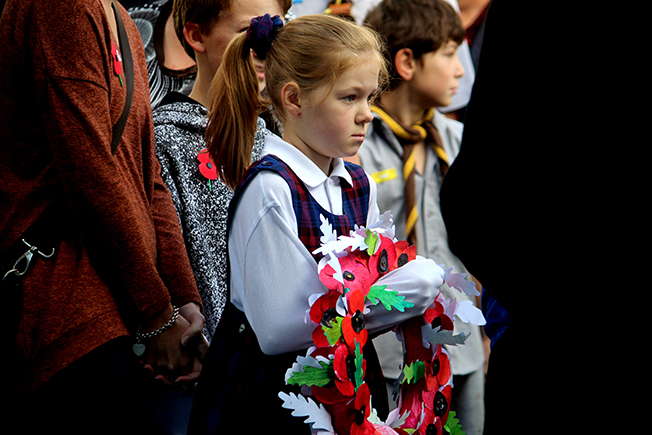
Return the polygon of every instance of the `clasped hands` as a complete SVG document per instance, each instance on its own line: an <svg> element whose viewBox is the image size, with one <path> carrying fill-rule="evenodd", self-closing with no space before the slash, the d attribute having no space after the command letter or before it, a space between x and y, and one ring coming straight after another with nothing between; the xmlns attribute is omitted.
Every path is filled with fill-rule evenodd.
<svg viewBox="0 0 652 435"><path fill-rule="evenodd" d="M202 332L205 320L198 305L192 302L186 304L179 308L179 315L172 326L160 334L147 339L145 353L142 357L143 366L159 380L167 385L190 386L196 382L200 373L203 359L208 349L208 343ZM149 320L146 325L143 325L144 330L153 330L171 319L174 309L170 304L162 313Z"/></svg>

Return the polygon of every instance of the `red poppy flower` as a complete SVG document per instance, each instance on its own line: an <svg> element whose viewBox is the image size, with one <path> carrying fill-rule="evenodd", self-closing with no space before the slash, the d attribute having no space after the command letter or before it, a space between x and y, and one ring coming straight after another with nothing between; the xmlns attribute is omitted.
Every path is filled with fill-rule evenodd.
<svg viewBox="0 0 652 435"><path fill-rule="evenodd" d="M335 309L338 300L341 295L338 291L331 290L317 299L312 305L309 312L311 320L315 323L329 327L328 323L334 318L335 314L333 310Z"/></svg>
<svg viewBox="0 0 652 435"><path fill-rule="evenodd" d="M349 401L351 400L351 395L345 395L332 383L327 384L329 385L323 387L315 386L311 386L312 393L316 400L325 404L334 404ZM319 347L312 351L310 355L314 358L321 356L327 358L334 358L334 354L337 349L337 346L326 346L324 347Z"/></svg>
<svg viewBox="0 0 652 435"><path fill-rule="evenodd" d="M347 255L339 259L343 282L334 278L335 270L332 266L326 265L321 271L319 276L322 283L330 290L336 290L342 293L347 289L352 290L362 290L366 295L375 279L369 271L365 262L360 261L354 256Z"/></svg>
<svg viewBox="0 0 652 435"><path fill-rule="evenodd" d="M367 343L368 332L365 328L364 313L364 304L365 296L362 291L357 290L355 291L351 291L348 300L348 313L342 322L342 334L346 343L350 349L355 349L356 343L359 343L361 348Z"/></svg>
<svg viewBox="0 0 652 435"><path fill-rule="evenodd" d="M217 172L217 168L210 156L207 149L204 149L198 153L198 159L200 162L199 169L201 174L206 178L210 180L214 180L218 178Z"/></svg>
<svg viewBox="0 0 652 435"><path fill-rule="evenodd" d="M367 265L358 261L351 256L347 256L339 259L342 270L342 275L344 282L344 287L349 289L350 291L361 290L365 296L369 291L369 289L375 280L367 267Z"/></svg>
<svg viewBox="0 0 652 435"><path fill-rule="evenodd" d="M416 258L416 246L410 244L406 241L399 241L394 244L396 251L396 261L392 265L391 270L401 267Z"/></svg>
<svg viewBox="0 0 652 435"><path fill-rule="evenodd" d="M355 380L356 370L355 353L350 351L349 347L344 345L342 346L338 346L335 352L333 364L335 375L335 385L342 394L352 396L355 394L356 381ZM363 379L366 369L366 360L363 359L361 366Z"/></svg>
<svg viewBox="0 0 652 435"><path fill-rule="evenodd" d="M350 435L373 435L375 431L373 424L368 421L371 411L370 391L368 385L364 382L358 389L355 399L355 405L356 413L354 421L351 427Z"/></svg>
<svg viewBox="0 0 652 435"><path fill-rule="evenodd" d="M437 327L441 327L442 330L448 330L452 331L454 329L453 320L445 314L443 305L439 301L435 300L431 307L427 309L424 315L425 320L430 323L433 328Z"/></svg>
<svg viewBox="0 0 652 435"><path fill-rule="evenodd" d="M424 401L425 407L432 410L435 416L441 418L444 425L446 423L450 409L450 406L452 394L452 389L451 385L446 385L433 392L424 392Z"/></svg>
<svg viewBox="0 0 652 435"><path fill-rule="evenodd" d="M374 281L379 277L389 272L390 268L397 260L397 254L395 246L392 240L379 234L378 235L378 240L380 245L372 256L370 256L369 263L369 270L371 273Z"/></svg>
<svg viewBox="0 0 652 435"><path fill-rule="evenodd" d="M424 418L423 422L419 428L417 433L420 435L425 435L438 434L436 435L444 434L443 428L444 424L441 418L435 416L433 412L425 407L424 412Z"/></svg>
<svg viewBox="0 0 652 435"><path fill-rule="evenodd" d="M436 354L431 363L426 365L426 374L427 390L438 390L442 385L446 385L449 381L451 376L451 366L448 354L444 352L442 346L437 346Z"/></svg>

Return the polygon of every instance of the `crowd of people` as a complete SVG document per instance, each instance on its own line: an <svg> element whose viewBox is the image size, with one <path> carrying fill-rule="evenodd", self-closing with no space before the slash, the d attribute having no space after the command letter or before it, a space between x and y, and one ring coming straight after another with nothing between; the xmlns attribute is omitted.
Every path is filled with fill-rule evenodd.
<svg viewBox="0 0 652 435"><path fill-rule="evenodd" d="M455 321L455 331L468 337L463 346L448 346L454 385L451 405L466 435L529 432L515 422L532 421L542 414L530 401L550 395L534 385L532 364L542 336L528 322L543 310L522 293L526 280L538 278L541 257L533 246L556 240L563 231L553 225L534 236L522 228L534 213L543 220L540 206L550 195L540 185L539 166L518 150L523 140L536 127L548 86L525 87L525 73L512 71L516 55L507 48L515 30L505 24L511 11L499 0L361 0L353 1L229 0L75 1L9 0L3 4L0 39L7 42L0 68L0 181L0 259L5 310L2 362L12 400L2 414L20 419L25 434L61 428L70 433L198 434L221 433L310 433L310 426L282 407L277 393L285 388L284 373L312 344L313 325L305 321L308 299L322 287L316 270L323 216L339 235L376 223L384 212L392 211L397 238L415 246L418 258L386 278L412 308L402 311L364 313L371 337L364 349L370 356L365 375L381 418L397 406L393 392L400 377L403 347L389 331L407 319L423 314L439 293L483 308L485 327ZM441 264L467 275L483 296L473 297L434 284ZM523 92L504 104L510 79ZM533 29L554 13L546 8L530 21ZM525 53L519 66L546 69ZM538 107L528 114L520 110L536 99ZM543 285L527 282L529 294Z"/></svg>

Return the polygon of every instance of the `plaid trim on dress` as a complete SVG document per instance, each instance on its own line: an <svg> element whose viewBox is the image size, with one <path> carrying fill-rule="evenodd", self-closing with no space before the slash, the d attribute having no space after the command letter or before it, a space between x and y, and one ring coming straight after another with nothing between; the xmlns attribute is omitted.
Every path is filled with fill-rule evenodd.
<svg viewBox="0 0 652 435"><path fill-rule="evenodd" d="M343 215L332 214L326 210L314 199L301 179L281 160L277 156L267 155L249 169L237 191L242 190L254 176L262 170L272 170L284 178L291 190L293 207L296 217L299 237L302 242L311 253L320 247L321 225L320 214L327 218L339 235L348 235L350 230L354 229L354 225L366 226L369 203L369 183L367 175L363 169L356 165L346 162L345 165L352 178L353 186L343 183L342 188L342 201ZM313 256L317 262L321 257Z"/></svg>

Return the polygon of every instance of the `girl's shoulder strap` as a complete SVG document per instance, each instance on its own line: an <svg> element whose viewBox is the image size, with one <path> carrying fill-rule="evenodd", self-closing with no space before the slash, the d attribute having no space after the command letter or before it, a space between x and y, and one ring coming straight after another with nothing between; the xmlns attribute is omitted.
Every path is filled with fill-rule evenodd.
<svg viewBox="0 0 652 435"><path fill-rule="evenodd" d="M369 185L369 179L367 174L362 167L356 164L344 160L345 167L350 174L352 178L354 185L359 184L360 187L365 187Z"/></svg>
<svg viewBox="0 0 652 435"><path fill-rule="evenodd" d="M259 173L266 170L275 172L282 176L290 185L300 181L294 173L282 160L275 156L269 154L264 156L259 160L253 163L246 172L242 180L236 189L233 197L230 202L228 216L228 223L229 225L235 213L235 209L242 193L254 177Z"/></svg>

